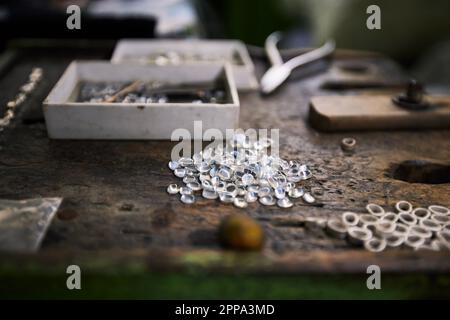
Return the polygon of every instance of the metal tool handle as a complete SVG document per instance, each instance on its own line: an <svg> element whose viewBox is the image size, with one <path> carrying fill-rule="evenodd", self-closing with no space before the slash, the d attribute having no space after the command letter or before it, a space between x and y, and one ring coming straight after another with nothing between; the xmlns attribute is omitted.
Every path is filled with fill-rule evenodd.
<svg viewBox="0 0 450 320"><path fill-rule="evenodd" d="M329 40L322 46L318 48L288 60L285 64L292 70L298 67L321 59L326 57L330 55L334 52L336 46L334 40Z"/></svg>
<svg viewBox="0 0 450 320"><path fill-rule="evenodd" d="M283 60L277 47L277 44L281 38L281 32L274 32L268 36L265 41L265 49L269 60L273 66L283 64Z"/></svg>

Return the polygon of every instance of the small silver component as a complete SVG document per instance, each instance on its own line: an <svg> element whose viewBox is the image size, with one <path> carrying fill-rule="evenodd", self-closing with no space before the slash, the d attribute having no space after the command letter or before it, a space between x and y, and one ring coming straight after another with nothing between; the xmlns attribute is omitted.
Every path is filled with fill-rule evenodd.
<svg viewBox="0 0 450 320"><path fill-rule="evenodd" d="M424 244L425 240L426 239L422 237L414 234L411 234L407 235L405 242L406 245L410 247L415 248L419 247Z"/></svg>
<svg viewBox="0 0 450 320"><path fill-rule="evenodd" d="M380 206L376 204L370 203L366 206L367 211L371 214L375 216L380 217L384 215L385 213L384 209Z"/></svg>
<svg viewBox="0 0 450 320"><path fill-rule="evenodd" d="M292 189L288 192L289 197L294 198L298 198L302 197L305 193L304 189L301 187L296 187Z"/></svg>
<svg viewBox="0 0 450 320"><path fill-rule="evenodd" d="M431 213L435 214L446 215L450 215L450 209L449 209L446 207L438 205L432 205L427 208L431 211Z"/></svg>
<svg viewBox="0 0 450 320"><path fill-rule="evenodd" d="M398 215L392 212L387 212L387 213L382 216L381 216L380 220L384 220L393 222L397 222L398 218Z"/></svg>
<svg viewBox="0 0 450 320"><path fill-rule="evenodd" d="M423 227L424 228L433 232L436 232L442 229L440 223L437 222L430 219L421 219L419 222L419 226Z"/></svg>
<svg viewBox="0 0 450 320"><path fill-rule="evenodd" d="M375 224L375 228L378 235L383 236L390 234L391 234L395 231L396 225L394 222L386 220L380 220Z"/></svg>
<svg viewBox="0 0 450 320"><path fill-rule="evenodd" d="M430 215L430 211L428 209L424 208L416 208L414 209L413 209L412 213L418 220L427 219Z"/></svg>
<svg viewBox="0 0 450 320"><path fill-rule="evenodd" d="M411 212L413 208L412 204L410 202L403 200L401 200L396 203L395 207L398 213L406 212L407 213Z"/></svg>
<svg viewBox="0 0 450 320"><path fill-rule="evenodd" d="M186 169L184 168L176 168L174 171L174 175L180 178L182 178L186 176Z"/></svg>
<svg viewBox="0 0 450 320"><path fill-rule="evenodd" d="M186 204L193 204L195 201L195 196L191 194L182 194L180 199L181 201L182 202Z"/></svg>
<svg viewBox="0 0 450 320"><path fill-rule="evenodd" d="M218 193L213 190L209 189L203 189L202 194L202 196L203 198L213 200L218 198L219 197Z"/></svg>
<svg viewBox="0 0 450 320"><path fill-rule="evenodd" d="M338 238L343 239L346 237L347 231L347 226L338 218L332 218L327 221L327 225L326 227L329 234L333 236Z"/></svg>
<svg viewBox="0 0 450 320"><path fill-rule="evenodd" d="M359 220L359 215L353 212L344 212L342 215L342 220L345 225L350 226L355 226L358 224Z"/></svg>
<svg viewBox="0 0 450 320"><path fill-rule="evenodd" d="M187 184L187 187L193 190L193 191L197 191L202 189L201 185L196 181L192 182L191 182Z"/></svg>
<svg viewBox="0 0 450 320"><path fill-rule="evenodd" d="M315 198L310 194L311 193L305 192L302 197L305 202L309 204L311 204L315 202Z"/></svg>
<svg viewBox="0 0 450 320"><path fill-rule="evenodd" d="M349 152L354 151L354 150L356 146L356 139L355 139L351 137L346 137L341 140L341 147L343 151Z"/></svg>
<svg viewBox="0 0 450 320"><path fill-rule="evenodd" d="M234 199L233 203L236 207L241 208L245 208L249 205L248 204L245 200L245 199L241 197L237 197L235 198Z"/></svg>
<svg viewBox="0 0 450 320"><path fill-rule="evenodd" d="M373 252L380 252L384 250L386 248L387 244L386 240L381 238L374 237L364 242L364 246L366 249L367 250Z"/></svg>
<svg viewBox="0 0 450 320"><path fill-rule="evenodd" d="M446 225L450 223L450 216L438 214L432 214L431 216L431 220L435 221L435 222L440 224L442 225Z"/></svg>
<svg viewBox="0 0 450 320"><path fill-rule="evenodd" d="M245 196L245 200L249 203L256 202L258 199L258 194L255 192L247 192L247 194Z"/></svg>
<svg viewBox="0 0 450 320"><path fill-rule="evenodd" d="M178 168L179 167L179 163L176 161L170 161L168 164L168 166L172 171Z"/></svg>
<svg viewBox="0 0 450 320"><path fill-rule="evenodd" d="M357 245L361 245L366 241L370 240L373 236L372 232L368 229L355 226L350 226L348 229L348 239L350 243Z"/></svg>
<svg viewBox="0 0 450 320"><path fill-rule="evenodd" d="M179 193L183 195L191 195L193 194L193 190L190 188L186 186L184 186L179 188Z"/></svg>
<svg viewBox="0 0 450 320"><path fill-rule="evenodd" d="M413 235L417 235L424 238L431 238L433 234L432 233L429 229L422 227L419 225L415 225L410 228L410 234Z"/></svg>
<svg viewBox="0 0 450 320"><path fill-rule="evenodd" d="M291 200L289 198L285 197L285 198L280 199L277 201L277 205L282 208L289 208L293 206L293 204Z"/></svg>
<svg viewBox="0 0 450 320"><path fill-rule="evenodd" d="M177 194L179 191L179 186L178 188L177 184L170 184L167 188L167 192L170 194Z"/></svg>
<svg viewBox="0 0 450 320"><path fill-rule="evenodd" d="M269 206L275 205L276 201L274 197L273 196L269 194L259 198L259 202L264 205Z"/></svg>
<svg viewBox="0 0 450 320"><path fill-rule="evenodd" d="M394 233L387 235L384 238L387 244L387 246L392 247L397 247L403 244L405 240L405 236L397 234L394 231Z"/></svg>
<svg viewBox="0 0 450 320"><path fill-rule="evenodd" d="M411 226L416 224L417 222L417 218L409 212L405 212L400 212L399 215L399 221L403 222L403 223Z"/></svg>

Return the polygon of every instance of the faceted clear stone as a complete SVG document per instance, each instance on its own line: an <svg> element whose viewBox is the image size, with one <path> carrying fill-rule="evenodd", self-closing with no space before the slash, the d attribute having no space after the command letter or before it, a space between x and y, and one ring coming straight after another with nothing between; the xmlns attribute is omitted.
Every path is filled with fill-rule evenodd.
<svg viewBox="0 0 450 320"><path fill-rule="evenodd" d="M253 183L254 181L254 177L250 174L244 174L242 177L242 183L245 185L249 185Z"/></svg>
<svg viewBox="0 0 450 320"><path fill-rule="evenodd" d="M192 157L194 163L198 163L202 161L202 155L199 153L195 153Z"/></svg>
<svg viewBox="0 0 450 320"><path fill-rule="evenodd" d="M289 182L287 183L285 188L286 192L288 192L293 189L295 188L295 183L291 182Z"/></svg>
<svg viewBox="0 0 450 320"><path fill-rule="evenodd" d="M207 199L213 200L218 198L218 193L213 190L205 189L203 189L202 194L203 197Z"/></svg>
<svg viewBox="0 0 450 320"><path fill-rule="evenodd" d="M216 186L221 182L219 177L215 176L211 178L211 182L213 186Z"/></svg>
<svg viewBox="0 0 450 320"><path fill-rule="evenodd" d="M211 181L211 178L208 173L203 172L203 174L202 172L199 176L199 179L201 182L205 180Z"/></svg>
<svg viewBox="0 0 450 320"><path fill-rule="evenodd" d="M297 188L291 189L288 193L289 197L294 198L299 198L303 196L305 192L303 188L299 187L295 187Z"/></svg>
<svg viewBox="0 0 450 320"><path fill-rule="evenodd" d="M202 188L201 185L197 182L191 182L187 184L187 187L193 190L194 191L202 190L200 189Z"/></svg>
<svg viewBox="0 0 450 320"><path fill-rule="evenodd" d="M202 183L202 188L207 190L214 191L214 187L211 182L210 180L203 180Z"/></svg>
<svg viewBox="0 0 450 320"><path fill-rule="evenodd" d="M180 199L181 201L182 202L186 204L193 204L195 201L195 196L190 194L182 194Z"/></svg>
<svg viewBox="0 0 450 320"><path fill-rule="evenodd" d="M245 200L244 198L240 197L236 197L233 202L236 207L242 208L246 208L248 205L248 204Z"/></svg>
<svg viewBox="0 0 450 320"><path fill-rule="evenodd" d="M217 176L222 180L230 180L231 178L231 169L228 167L223 167L217 172Z"/></svg>
<svg viewBox="0 0 450 320"><path fill-rule="evenodd" d="M207 172L210 170L210 166L205 162L202 162L196 166L197 170L202 173Z"/></svg>
<svg viewBox="0 0 450 320"><path fill-rule="evenodd" d="M315 198L309 193L304 193L303 198L304 201L308 203L310 203L310 204L315 202Z"/></svg>
<svg viewBox="0 0 450 320"><path fill-rule="evenodd" d="M168 164L168 166L172 171L178 168L179 164L177 161L170 161Z"/></svg>
<svg viewBox="0 0 450 320"><path fill-rule="evenodd" d="M215 190L218 192L225 192L226 190L226 184L224 182L220 181L216 186L215 184Z"/></svg>
<svg viewBox="0 0 450 320"><path fill-rule="evenodd" d="M278 199L282 199L285 198L286 195L285 190L284 188L280 187L276 188L274 190L275 197Z"/></svg>
<svg viewBox="0 0 450 320"><path fill-rule="evenodd" d="M226 203L230 203L234 201L234 197L231 195L230 194L221 192L222 193L219 193L220 202L221 201Z"/></svg>
<svg viewBox="0 0 450 320"><path fill-rule="evenodd" d="M170 194L177 194L179 192L179 188L178 188L177 184L170 184L167 189L167 192Z"/></svg>
<svg viewBox="0 0 450 320"><path fill-rule="evenodd" d="M271 195L272 191L270 187L263 187L259 189L258 194L259 197L264 197L270 195Z"/></svg>
<svg viewBox="0 0 450 320"><path fill-rule="evenodd" d="M228 184L227 184L225 188L225 192L229 194L234 197L237 195L238 191L238 190L235 184L230 183Z"/></svg>
<svg viewBox="0 0 450 320"><path fill-rule="evenodd" d="M190 158L183 157L178 160L180 161L178 161L181 166L186 166L191 165L193 164L193 160Z"/></svg>
<svg viewBox="0 0 450 320"><path fill-rule="evenodd" d="M184 186L179 189L179 193L183 195L191 195L193 194L193 190L191 188Z"/></svg>
<svg viewBox="0 0 450 320"><path fill-rule="evenodd" d="M245 196L245 200L249 203L254 202L258 200L258 194L255 192L247 192L247 194Z"/></svg>
<svg viewBox="0 0 450 320"><path fill-rule="evenodd" d="M176 168L174 171L175 176L182 178L186 175L186 169L182 168Z"/></svg>
<svg viewBox="0 0 450 320"><path fill-rule="evenodd" d="M183 182L186 184L193 182L196 182L197 181L196 177L192 176L186 176L183 178Z"/></svg>
<svg viewBox="0 0 450 320"><path fill-rule="evenodd" d="M277 201L277 205L282 208L288 208L293 206L293 205L292 201L288 198L282 198L284 199L280 199Z"/></svg>
<svg viewBox="0 0 450 320"><path fill-rule="evenodd" d="M237 190L237 195L240 196L245 196L247 194L247 190L246 189L242 187L238 187Z"/></svg>
<svg viewBox="0 0 450 320"><path fill-rule="evenodd" d="M247 187L247 189L248 192L253 192L257 193L259 190L259 185L256 185L254 184Z"/></svg>
<svg viewBox="0 0 450 320"><path fill-rule="evenodd" d="M264 205L269 206L274 205L276 202L275 198L273 196L269 195L265 196L264 196L259 199L259 202Z"/></svg>

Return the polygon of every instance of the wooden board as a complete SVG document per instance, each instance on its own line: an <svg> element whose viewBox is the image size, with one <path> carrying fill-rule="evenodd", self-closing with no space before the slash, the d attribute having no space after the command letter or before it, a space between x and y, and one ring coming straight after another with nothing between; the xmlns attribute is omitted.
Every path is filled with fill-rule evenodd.
<svg viewBox="0 0 450 320"><path fill-rule="evenodd" d="M450 205L449 184L410 183L395 179L389 174L391 166L407 160L419 159L434 162L447 162L450 157L450 130L379 132L355 132L351 135L358 141L354 154L348 155L341 151L340 142L345 135L340 133L324 134L313 129L307 124L308 99L319 94L318 85L327 75L323 74L301 79L291 79L273 95L263 98L257 93L241 94L240 128L280 128L280 156L286 159L299 159L310 166L314 176L303 185L312 191L317 200L316 205L309 205L298 199L292 208L283 210L254 203L243 209L215 201L200 199L192 206L183 205L177 196L169 196L165 190L170 183L180 183L167 166L175 141L92 141L52 140L48 137L42 113L42 102L72 59L109 57L96 53L91 48L85 52L67 50L64 54L52 55L50 51L26 53L0 81L0 110L19 89L33 66L44 68L44 80L30 98L21 107L11 126L0 134L0 199L17 199L41 197L63 197L64 201L50 227L38 254L28 256L0 254L0 266L12 266L22 277L31 261L52 272L55 265L63 265L58 270L65 276L65 266L73 263L102 274L106 267L116 266L122 271L125 265L144 266L143 270L177 270L181 265L187 269L219 271L223 269L250 273L301 274L310 272L335 273L355 272L364 275L368 265L377 263L386 272L450 272L450 256L448 252L433 252L393 249L377 254L350 246L346 241L330 237L321 229L309 229L298 225L297 220L306 217L336 217L347 211L362 212L369 201L391 209L397 200L406 199L418 207L434 204ZM262 253L234 256L232 252L222 250L217 240L217 227L224 216L237 212L248 215L260 222L266 234L266 242ZM399 73L383 60L377 60L376 65L388 79ZM261 60L256 63L259 77L268 68Z"/></svg>
<svg viewBox="0 0 450 320"><path fill-rule="evenodd" d="M419 111L412 111L399 107L392 102L392 97L387 95L361 95L355 96L351 96L318 96L311 98L309 114L309 118L310 122L313 127L322 131L378 130L413 129L435 129L450 128L450 96L445 96L428 98L430 103L439 105L429 110Z"/></svg>

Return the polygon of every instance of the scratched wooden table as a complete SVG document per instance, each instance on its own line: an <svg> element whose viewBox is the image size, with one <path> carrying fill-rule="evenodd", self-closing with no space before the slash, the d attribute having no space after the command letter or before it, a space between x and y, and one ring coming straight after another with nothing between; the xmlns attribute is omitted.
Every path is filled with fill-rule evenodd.
<svg viewBox="0 0 450 320"><path fill-rule="evenodd" d="M100 270L129 270L138 265L145 272L177 272L197 270L214 274L241 273L249 275L302 275L365 274L368 265L377 264L386 273L450 274L450 252L434 252L392 249L376 254L348 245L346 241L331 238L321 229L308 229L299 224L299 219L311 216L330 217L346 211L363 212L366 204L371 202L392 208L396 201L406 199L416 206L439 204L450 206L450 130L441 130L323 134L309 127L307 119L309 97L318 94L337 94L318 88L326 73L291 80L272 96L263 98L257 93L241 94L240 127L245 128L280 128L281 157L288 159L298 159L310 166L315 176L304 185L312 189L317 201L313 206L298 200L290 210L251 204L245 209L200 198L191 206L182 204L177 197L166 194L166 185L179 181L166 166L174 143L166 141L57 141L48 139L40 105L71 59L109 59L110 50L89 49L65 50L22 50L4 71L0 80L0 109L3 113L6 102L14 96L34 65L44 68L44 80L30 100L20 107L19 114L10 127L0 134L0 199L18 199L40 197L63 197L64 201L48 232L39 252L34 255L0 254L0 263L7 274L26 274L27 266L36 265L43 272L60 272L69 263L75 263L94 273ZM262 253L244 254L222 251L217 240L217 226L223 217L237 211L257 219L265 228L266 242ZM411 183L393 178L394 168L408 160L421 160L440 165L441 175L429 183ZM372 58L377 68L389 78L400 72L395 65L381 58ZM357 149L353 155L345 155L340 148L341 139L349 135L357 139ZM259 77L267 66L263 60L255 60ZM448 281L445 289L449 292Z"/></svg>

